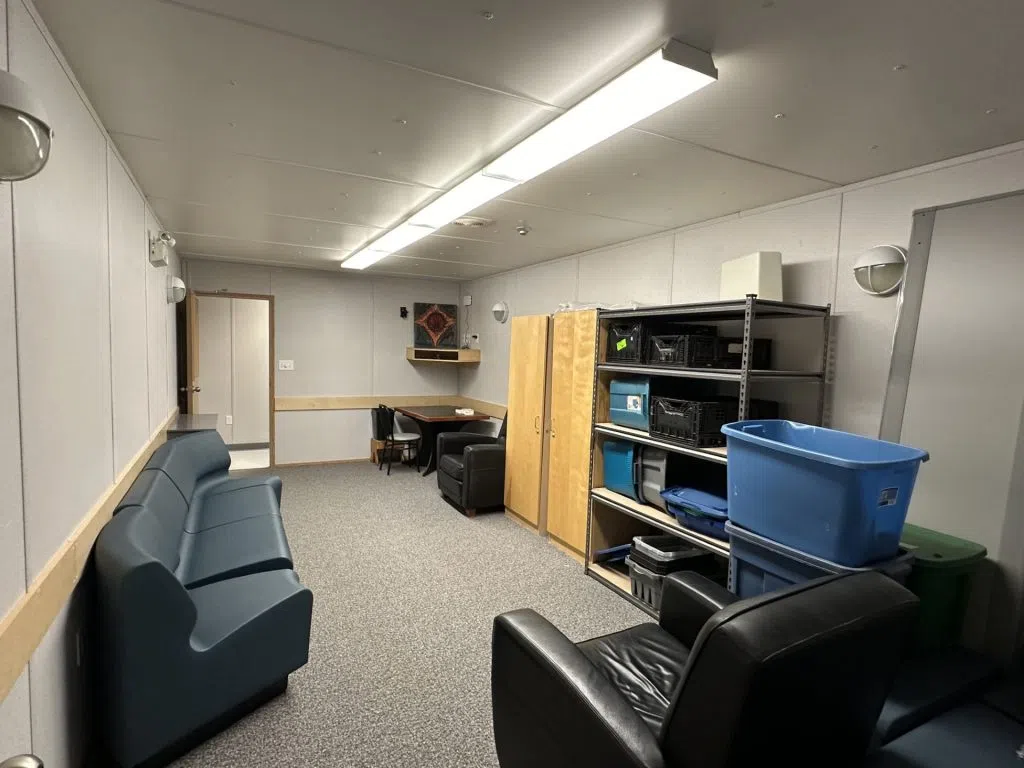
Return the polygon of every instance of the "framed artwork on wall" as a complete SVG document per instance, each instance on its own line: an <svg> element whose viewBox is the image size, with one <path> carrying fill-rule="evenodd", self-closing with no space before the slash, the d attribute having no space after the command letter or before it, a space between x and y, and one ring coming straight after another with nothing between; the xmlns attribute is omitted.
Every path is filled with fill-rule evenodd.
<svg viewBox="0 0 1024 768"><path fill-rule="evenodd" d="M448 304L414 303L414 334L413 345L418 348L457 348L458 344L457 323L458 306L454 304Z"/></svg>

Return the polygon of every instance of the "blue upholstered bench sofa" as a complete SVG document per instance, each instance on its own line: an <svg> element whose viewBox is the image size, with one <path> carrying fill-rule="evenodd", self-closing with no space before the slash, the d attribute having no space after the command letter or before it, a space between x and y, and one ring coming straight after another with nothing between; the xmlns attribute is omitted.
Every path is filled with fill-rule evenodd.
<svg viewBox="0 0 1024 768"><path fill-rule="evenodd" d="M307 663L313 595L297 579L280 512L281 481L275 477L228 477L229 452L217 433L210 431L170 440L156 451L99 536L96 547L98 621L102 674L101 704L104 739L110 758L124 768L163 765L285 689L289 674Z"/></svg>

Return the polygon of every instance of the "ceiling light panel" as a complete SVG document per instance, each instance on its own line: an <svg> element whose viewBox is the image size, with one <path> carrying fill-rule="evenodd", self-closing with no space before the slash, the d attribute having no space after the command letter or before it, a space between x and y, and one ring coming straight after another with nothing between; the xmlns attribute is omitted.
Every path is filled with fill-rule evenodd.
<svg viewBox="0 0 1024 768"><path fill-rule="evenodd" d="M481 171L476 173L413 215L394 232L413 226L432 231L494 199L521 183L537 176L715 81L717 72L709 54L672 39L666 46L650 55L508 151ZM393 246L397 243L411 244L425 235L413 238L409 232L399 233L392 242L390 231L341 265L351 269L362 269L402 249Z"/></svg>
<svg viewBox="0 0 1024 768"><path fill-rule="evenodd" d="M704 87L715 81L714 69L708 54L686 46L688 57L701 69L693 69L688 65L668 58L671 51L684 44L673 41L670 45L654 53L507 152L486 168L486 173L523 182L529 180Z"/></svg>

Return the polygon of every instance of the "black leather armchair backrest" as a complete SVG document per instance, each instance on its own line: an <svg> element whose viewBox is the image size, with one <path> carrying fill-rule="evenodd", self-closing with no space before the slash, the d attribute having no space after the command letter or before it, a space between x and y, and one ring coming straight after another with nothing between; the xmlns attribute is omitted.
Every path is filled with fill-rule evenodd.
<svg viewBox="0 0 1024 768"><path fill-rule="evenodd" d="M146 466L147 469L161 469L171 480L186 500L190 501L198 480L213 472L228 470L230 463L230 457L227 447L217 431L208 430L169 440L156 450Z"/></svg>
<svg viewBox="0 0 1024 768"><path fill-rule="evenodd" d="M507 424L508 415L506 411L506 414L501 423L501 425L497 435L497 442L500 444L504 444L506 440Z"/></svg>
<svg viewBox="0 0 1024 768"><path fill-rule="evenodd" d="M716 613L699 633L661 735L668 764L698 768L758 765L860 765L897 667L906 635L916 614L917 598L897 583L874 571L861 574L817 580L789 589L738 602Z"/></svg>

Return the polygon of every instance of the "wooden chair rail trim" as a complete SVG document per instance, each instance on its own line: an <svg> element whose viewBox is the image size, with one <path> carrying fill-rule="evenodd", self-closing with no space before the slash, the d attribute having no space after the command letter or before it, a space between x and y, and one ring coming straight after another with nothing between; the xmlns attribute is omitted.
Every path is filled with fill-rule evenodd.
<svg viewBox="0 0 1024 768"><path fill-rule="evenodd" d="M0 620L0 703L6 698L56 617L69 598L81 577L95 541L104 525L109 521L117 504L140 473L154 451L166 441L166 431L178 414L176 408L150 437L146 443L92 506L23 594Z"/></svg>
<svg viewBox="0 0 1024 768"><path fill-rule="evenodd" d="M388 396L279 396L275 398L275 412L326 410L367 410L383 404L393 407L409 406L448 405L460 407L470 407L493 418L500 419L504 417L506 409L504 405L457 395L410 395Z"/></svg>

